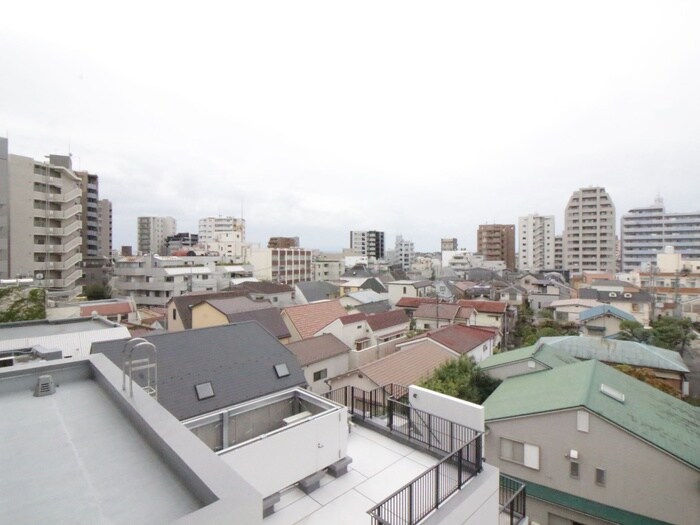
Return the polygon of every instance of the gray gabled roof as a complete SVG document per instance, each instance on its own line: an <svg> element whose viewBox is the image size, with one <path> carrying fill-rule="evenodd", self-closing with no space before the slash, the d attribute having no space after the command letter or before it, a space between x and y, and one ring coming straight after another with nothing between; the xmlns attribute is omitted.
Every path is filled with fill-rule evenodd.
<svg viewBox="0 0 700 525"><path fill-rule="evenodd" d="M251 321L223 326L154 335L143 337L157 347L158 402L179 419L183 420L264 396L292 387L306 384L303 373L295 356L272 335L259 324ZM91 353L103 353L121 369L123 362L123 350L127 340L93 344ZM201 401L197 398L195 386L210 381L215 395ZM281 363L286 364L290 374L278 379L274 366ZM136 381L142 384L146 376L143 371L135 374Z"/></svg>
<svg viewBox="0 0 700 525"><path fill-rule="evenodd" d="M339 293L339 287L330 283L323 281L312 281L308 282L300 282L296 283L296 286L308 303L324 300L332 299L338 297Z"/></svg>

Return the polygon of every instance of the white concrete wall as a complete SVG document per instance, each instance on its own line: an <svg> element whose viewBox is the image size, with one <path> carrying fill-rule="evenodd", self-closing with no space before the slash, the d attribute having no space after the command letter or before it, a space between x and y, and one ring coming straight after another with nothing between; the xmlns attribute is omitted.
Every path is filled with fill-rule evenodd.
<svg viewBox="0 0 700 525"><path fill-rule="evenodd" d="M483 432L485 427L484 422L484 410L483 406L472 403L427 389L413 385L409 386L409 402L411 406L415 408L463 425L481 432Z"/></svg>
<svg viewBox="0 0 700 525"><path fill-rule="evenodd" d="M306 380L309 385L309 390L315 393L322 394L331 390L326 382L327 380L342 374L346 373L350 370L349 365L349 357L348 352L340 355L311 364L303 368L304 375ZM313 381L314 373L324 369L327 369L327 376L319 381Z"/></svg>

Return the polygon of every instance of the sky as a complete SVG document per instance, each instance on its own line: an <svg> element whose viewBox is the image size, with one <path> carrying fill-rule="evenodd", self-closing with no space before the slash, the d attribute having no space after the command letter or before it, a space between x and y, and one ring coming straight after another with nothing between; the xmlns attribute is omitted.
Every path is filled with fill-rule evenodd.
<svg viewBox="0 0 700 525"><path fill-rule="evenodd" d="M349 230L385 230L389 250L397 233L414 242L417 251L438 251L441 237L458 237L460 248L475 250L478 224L511 223L530 213L555 216L557 233L563 229L563 211L572 192L584 186L605 186L620 216L631 208L650 205L659 194L670 212L700 211L700 1L474 2L291 1L278 2L37 2L25 0L4 5L0 19L0 136L8 136L10 153L42 159L45 154L72 154L74 167L100 175L100 197L113 201L114 246L135 245L137 216L174 216L180 231L196 232L198 218L222 215L244 216L248 240L266 245L269 236L299 236L303 247L334 251L349 246Z"/></svg>

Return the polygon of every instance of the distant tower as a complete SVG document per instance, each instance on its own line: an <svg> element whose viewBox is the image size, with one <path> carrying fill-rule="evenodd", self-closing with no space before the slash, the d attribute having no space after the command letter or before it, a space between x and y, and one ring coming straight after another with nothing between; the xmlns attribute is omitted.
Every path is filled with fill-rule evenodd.
<svg viewBox="0 0 700 525"><path fill-rule="evenodd" d="M615 254L615 210L612 200L603 187L591 187L580 189L574 192L570 198L565 211L565 226L563 238L564 258L564 269L574 273L580 273L584 271L601 271L614 273L616 269Z"/></svg>
<svg viewBox="0 0 700 525"><path fill-rule="evenodd" d="M507 269L511 270L515 270L515 225L511 224L487 224L478 226L477 239L477 252L484 256L486 261L503 261Z"/></svg>
<svg viewBox="0 0 700 525"><path fill-rule="evenodd" d="M518 242L519 246L518 259L518 270L523 271L538 272L547 269L555 269L555 253L554 216L541 216L534 213L524 217L520 217L518 223Z"/></svg>
<svg viewBox="0 0 700 525"><path fill-rule="evenodd" d="M350 231L350 249L357 253L378 259L384 259L385 255L384 231Z"/></svg>
<svg viewBox="0 0 700 525"><path fill-rule="evenodd" d="M176 231L176 220L172 217L138 217L138 230L137 234L138 250L140 254L154 254L167 255L167 246L166 241L167 237L175 235Z"/></svg>

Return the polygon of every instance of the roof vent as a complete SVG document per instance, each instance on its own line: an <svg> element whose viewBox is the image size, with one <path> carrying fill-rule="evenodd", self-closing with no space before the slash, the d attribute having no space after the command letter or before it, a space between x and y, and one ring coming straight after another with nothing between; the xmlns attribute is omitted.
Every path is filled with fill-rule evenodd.
<svg viewBox="0 0 700 525"><path fill-rule="evenodd" d="M286 377L290 375L290 373L286 364L286 363L275 364L274 367L275 371L278 378L281 378Z"/></svg>
<svg viewBox="0 0 700 525"><path fill-rule="evenodd" d="M56 390L52 375L46 375L41 375L37 380L34 392L34 397L41 397L50 395L54 394Z"/></svg>
<svg viewBox="0 0 700 525"><path fill-rule="evenodd" d="M625 395L617 390L605 384L601 384L600 389L601 393L602 393L615 400L621 403L625 403Z"/></svg>
<svg viewBox="0 0 700 525"><path fill-rule="evenodd" d="M215 396L211 382L205 382L207 383L196 384L195 386L196 394L199 401L211 398Z"/></svg>
<svg viewBox="0 0 700 525"><path fill-rule="evenodd" d="M615 292L610 292L609 295L609 297L617 297L617 293Z"/></svg>
<svg viewBox="0 0 700 525"><path fill-rule="evenodd" d="M632 297L632 293L627 292L623 294L624 298L630 298Z"/></svg>

